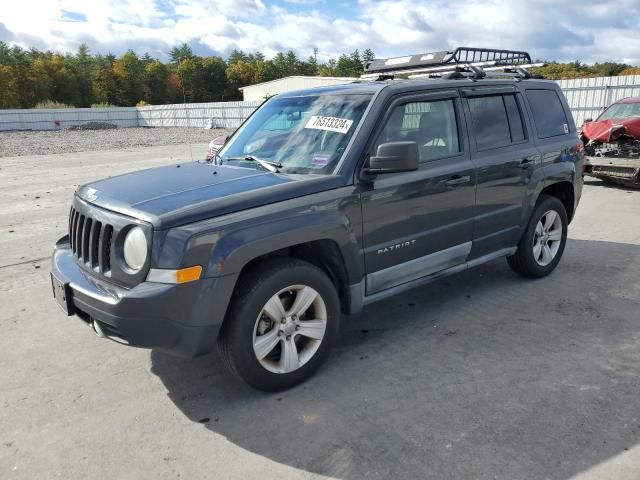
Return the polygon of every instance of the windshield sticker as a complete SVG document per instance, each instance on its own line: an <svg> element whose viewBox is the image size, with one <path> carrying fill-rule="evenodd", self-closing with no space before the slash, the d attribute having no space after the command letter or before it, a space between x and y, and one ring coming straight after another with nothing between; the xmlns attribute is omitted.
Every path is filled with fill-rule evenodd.
<svg viewBox="0 0 640 480"><path fill-rule="evenodd" d="M337 132L337 133L346 134L354 122L351 120L335 117L315 116L311 116L304 128L314 129Z"/></svg>
<svg viewBox="0 0 640 480"><path fill-rule="evenodd" d="M315 153L312 158L311 163L311 167L314 168L322 168L329 164L330 159L330 155L328 154Z"/></svg>

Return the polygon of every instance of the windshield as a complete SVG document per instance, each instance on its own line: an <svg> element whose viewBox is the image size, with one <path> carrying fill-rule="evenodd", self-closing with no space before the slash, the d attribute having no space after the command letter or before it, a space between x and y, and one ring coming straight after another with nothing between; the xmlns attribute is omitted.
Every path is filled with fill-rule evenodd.
<svg viewBox="0 0 640 480"><path fill-rule="evenodd" d="M611 105L598 119L598 121L613 119L623 119L635 117L640 117L640 103L620 103Z"/></svg>
<svg viewBox="0 0 640 480"><path fill-rule="evenodd" d="M277 167L278 171L289 173L331 174L336 167L361 119L372 96L361 94L337 95L328 94L312 96L274 98L262 106L246 123L220 152L217 163L235 165L252 168L262 168L256 159L266 161Z"/></svg>

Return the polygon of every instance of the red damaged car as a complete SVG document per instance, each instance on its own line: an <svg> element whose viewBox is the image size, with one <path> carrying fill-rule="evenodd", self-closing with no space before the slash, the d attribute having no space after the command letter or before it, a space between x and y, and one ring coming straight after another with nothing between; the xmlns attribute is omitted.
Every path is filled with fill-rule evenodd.
<svg viewBox="0 0 640 480"><path fill-rule="evenodd" d="M640 97L621 99L610 106L594 121L587 119L582 128L582 139L585 145L585 174L600 178L608 182L629 186L640 187Z"/></svg>

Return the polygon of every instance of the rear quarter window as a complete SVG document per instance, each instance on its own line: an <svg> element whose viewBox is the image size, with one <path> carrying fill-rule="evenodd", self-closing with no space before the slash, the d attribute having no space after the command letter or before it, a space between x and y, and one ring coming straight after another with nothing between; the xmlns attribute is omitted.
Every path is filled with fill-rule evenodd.
<svg viewBox="0 0 640 480"><path fill-rule="evenodd" d="M526 90L526 94L533 116L538 138L542 139L567 134L569 133L569 124L561 101L556 91L552 90L538 89Z"/></svg>

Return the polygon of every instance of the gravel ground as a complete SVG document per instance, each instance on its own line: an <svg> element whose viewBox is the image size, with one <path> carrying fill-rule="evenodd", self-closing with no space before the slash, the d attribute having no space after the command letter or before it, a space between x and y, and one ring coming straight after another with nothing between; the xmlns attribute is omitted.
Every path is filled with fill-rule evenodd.
<svg viewBox="0 0 640 480"><path fill-rule="evenodd" d="M121 128L109 130L79 131L64 130L58 131L28 131L0 132L0 157L32 155L45 155L89 151L119 150L137 147L167 145L207 143L218 135L223 135L232 131L223 129L209 130L194 128L160 127L162 128Z"/></svg>

